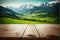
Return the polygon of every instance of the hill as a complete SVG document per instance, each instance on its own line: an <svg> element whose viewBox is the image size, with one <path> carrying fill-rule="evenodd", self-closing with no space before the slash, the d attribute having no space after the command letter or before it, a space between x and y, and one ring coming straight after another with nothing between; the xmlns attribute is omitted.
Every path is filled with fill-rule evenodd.
<svg viewBox="0 0 60 40"><path fill-rule="evenodd" d="M22 16L22 14L19 14L12 10L4 7L0 6L0 17L2 18L3 17L14 18L18 18Z"/></svg>

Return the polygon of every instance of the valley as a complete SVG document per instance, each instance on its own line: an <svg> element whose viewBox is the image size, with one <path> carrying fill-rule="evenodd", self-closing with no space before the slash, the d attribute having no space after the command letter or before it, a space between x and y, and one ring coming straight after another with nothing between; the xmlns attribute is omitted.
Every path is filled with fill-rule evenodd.
<svg viewBox="0 0 60 40"><path fill-rule="evenodd" d="M1 13L0 18L0 22L1 20L0 25L2 21L2 24L58 24L58 22L60 19L59 18L60 16L57 15L59 15L58 11L59 3L54 4L56 3L53 4L52 2L51 4L44 2L46 3L42 3L42 4L38 6L34 6L33 4L28 5L26 4L22 6L22 4L19 8L7 7L0 6L0 15ZM31 8L28 7L33 7Z"/></svg>

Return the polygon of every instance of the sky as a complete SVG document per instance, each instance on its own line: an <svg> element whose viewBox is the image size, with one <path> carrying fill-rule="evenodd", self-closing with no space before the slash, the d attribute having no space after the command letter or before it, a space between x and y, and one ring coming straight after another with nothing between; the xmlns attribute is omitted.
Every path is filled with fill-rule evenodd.
<svg viewBox="0 0 60 40"><path fill-rule="evenodd" d="M44 2L50 2L55 0L0 0L0 5L5 6L11 6L18 7L23 4L40 4Z"/></svg>

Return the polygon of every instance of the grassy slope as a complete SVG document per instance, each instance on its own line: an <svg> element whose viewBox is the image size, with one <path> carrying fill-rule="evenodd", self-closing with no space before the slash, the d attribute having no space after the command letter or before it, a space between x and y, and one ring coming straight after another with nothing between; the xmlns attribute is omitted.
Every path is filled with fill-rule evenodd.
<svg viewBox="0 0 60 40"><path fill-rule="evenodd" d="M45 18L39 17L36 15L40 15L40 13L36 14L29 14L25 16L22 17L25 18L30 19L41 20L43 22L34 21L22 20L15 19L9 18L0 18L0 25L2 21L2 24L50 24L51 22L51 24L55 22L56 18L52 18L46 17ZM41 14L45 14L46 13L41 13ZM44 22L45 21L47 22Z"/></svg>
<svg viewBox="0 0 60 40"><path fill-rule="evenodd" d="M8 18L1 18L0 19L2 19L2 25L3 24L42 24L40 23L44 24L46 22L39 22L33 21L21 20ZM1 20L0 20L0 21L1 21Z"/></svg>
<svg viewBox="0 0 60 40"><path fill-rule="evenodd" d="M2 24L49 24L49 22L37 22L38 21L18 20L18 19L11 19L11 18L0 18L0 21L1 21L0 24L1 24L1 22L2 22ZM53 24L52 22L51 24ZM2 21L1 20L2 20Z"/></svg>
<svg viewBox="0 0 60 40"><path fill-rule="evenodd" d="M48 23L46 22L50 23L54 23L56 19L57 18L45 17L40 17L36 15L40 15L43 14L43 15L47 13L38 13L36 14L29 14L25 16L22 17L29 19L34 19L36 20L47 21L44 23ZM41 23L42 23L42 22L41 21Z"/></svg>

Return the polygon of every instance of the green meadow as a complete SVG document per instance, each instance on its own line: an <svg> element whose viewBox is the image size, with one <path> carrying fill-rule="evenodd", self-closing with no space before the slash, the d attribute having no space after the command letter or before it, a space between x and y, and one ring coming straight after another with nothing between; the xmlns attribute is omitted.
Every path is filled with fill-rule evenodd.
<svg viewBox="0 0 60 40"><path fill-rule="evenodd" d="M51 23L51 24L55 23L54 19L50 18L41 18L40 17L41 21L35 21L23 20L18 19L20 20L16 19L8 18L0 18L1 23L0 21L0 23L3 24L47 24ZM44 20L45 20L45 21L44 22Z"/></svg>

